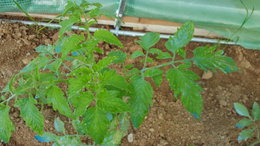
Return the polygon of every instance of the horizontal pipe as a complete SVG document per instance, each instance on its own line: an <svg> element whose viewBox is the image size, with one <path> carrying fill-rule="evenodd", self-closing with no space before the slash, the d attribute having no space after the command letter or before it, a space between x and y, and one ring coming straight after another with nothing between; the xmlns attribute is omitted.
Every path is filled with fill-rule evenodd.
<svg viewBox="0 0 260 146"><path fill-rule="evenodd" d="M55 28L59 28L62 26L58 24L48 23L40 22L24 21L20 20L16 20L0 19L1 20L2 20L13 23L20 23L28 25L36 25L48 27ZM196 37L193 37L191 41L193 42L210 43L224 44L231 45L236 45L236 43L234 42L222 40L216 39L212 39ZM111 29L112 30L108 30L114 34L125 36L138 37L146 35L144 34L146 33L130 31L119 30ZM168 38L173 36L174 38L174 35L170 35L160 34L160 38L164 39L168 39ZM78 26L73 25L71 28L71 29L76 30L86 30L83 28L81 28ZM101 28L90 27L89 30L90 32L94 32L100 29Z"/></svg>

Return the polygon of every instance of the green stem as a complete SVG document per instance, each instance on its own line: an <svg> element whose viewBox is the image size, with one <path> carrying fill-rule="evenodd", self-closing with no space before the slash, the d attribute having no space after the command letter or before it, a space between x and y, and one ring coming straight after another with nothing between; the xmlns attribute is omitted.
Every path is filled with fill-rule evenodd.
<svg viewBox="0 0 260 146"><path fill-rule="evenodd" d="M155 66L148 68L144 68L140 71L143 72L151 69L158 68L159 68L170 65L174 65L176 63L180 63L188 61L192 61L194 59L190 58L192 59L187 59L175 61L168 62L160 65Z"/></svg>
<svg viewBox="0 0 260 146"><path fill-rule="evenodd" d="M6 101L8 105L9 101L16 97L16 95L14 93L12 96L5 100L1 102L1 104L5 103Z"/></svg>
<svg viewBox="0 0 260 146"><path fill-rule="evenodd" d="M146 69L147 64L147 60L149 52L147 49L145 56L145 58L143 68L142 70ZM144 77L143 72L144 71L141 71L142 77Z"/></svg>

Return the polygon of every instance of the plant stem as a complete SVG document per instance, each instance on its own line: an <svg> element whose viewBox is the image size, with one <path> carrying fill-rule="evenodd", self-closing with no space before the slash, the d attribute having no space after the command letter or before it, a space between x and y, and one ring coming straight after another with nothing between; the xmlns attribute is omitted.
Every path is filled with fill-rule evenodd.
<svg viewBox="0 0 260 146"><path fill-rule="evenodd" d="M10 100L16 97L15 93L14 95L13 93L12 96L5 100L0 103L2 104L6 102L8 103L6 104L8 104Z"/></svg>
<svg viewBox="0 0 260 146"><path fill-rule="evenodd" d="M145 58L143 68L142 70L144 70L146 68L148 55L149 53L149 51L147 49L145 56ZM143 71L141 71L142 77L144 77L143 72Z"/></svg>
<svg viewBox="0 0 260 146"><path fill-rule="evenodd" d="M155 66L148 68L144 68L140 71L143 72L144 72L144 71L156 68L160 68L164 66L173 65L176 63L186 62L187 61L191 61L194 59L190 58L192 59L187 59L175 61L168 62L160 65Z"/></svg>

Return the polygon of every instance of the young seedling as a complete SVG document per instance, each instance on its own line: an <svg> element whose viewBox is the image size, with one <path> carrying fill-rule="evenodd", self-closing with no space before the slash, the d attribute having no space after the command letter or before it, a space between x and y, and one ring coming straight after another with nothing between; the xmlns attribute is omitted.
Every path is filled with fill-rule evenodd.
<svg viewBox="0 0 260 146"><path fill-rule="evenodd" d="M89 27L96 22L96 17L101 15L100 4L83 2L79 4L75 2L69 1L61 17L67 16L69 18L60 22L59 39L54 45L42 46L37 47L36 50L40 55L36 58L11 79L7 86L1 91L0 106L0 126L0 138L3 142L7 143L10 139L15 127L9 116L9 110L13 105L20 110L20 116L31 129L37 133L36 139L42 142L51 142L55 145L66 145L71 144L78 145L82 145L81 138L85 136L91 137L96 144L109 145L116 145L120 144L121 140L127 133L130 124L137 128L141 125L147 114L152 103L153 93L153 88L146 78L151 78L156 86L160 86L164 78L167 80L176 98L180 98L184 106L195 118L199 118L202 112L203 103L201 94L202 88L195 80L199 80L199 76L190 69L194 65L205 71L209 70L214 71L218 70L228 73L238 70L234 61L230 58L225 56L223 51L219 50L215 47L199 47L194 50L191 58L187 58L186 51L182 48L187 45L192 38L194 30L193 23L189 22L184 24L173 37L169 38L165 45L167 52L152 47L159 42L161 36L157 33L148 33L140 38L137 43L144 49L135 52L129 56L121 50L113 51L98 60L94 57L103 54L104 51L99 47L99 42L105 42L115 46L115 48L123 48L123 44L111 32L102 29L98 30L93 34L89 32ZM47 105L68 119L68 124L74 128L74 134L68 132L65 127L65 123L59 118L54 119L54 127L58 134L44 132L44 118L42 111L46 106ZM75 23L85 30L81 34L67 33ZM134 64L127 64L125 59L138 59L142 65L138 67ZM114 64L120 64L124 70L120 73L110 67ZM163 59L163 64L152 66L151 62L157 61ZM168 66L169 70L162 70L164 66Z"/></svg>
<svg viewBox="0 0 260 146"><path fill-rule="evenodd" d="M244 117L245 117L236 124L236 127L244 129L244 130L241 131L237 139L239 141L245 141L251 138L255 137L257 139L252 143L249 145L252 146L256 145L260 143L260 128L259 124L260 120L260 106L255 101L254 103L250 114L247 108L242 104L238 103L234 103L234 107L236 112L240 115ZM246 127L248 129L245 129Z"/></svg>

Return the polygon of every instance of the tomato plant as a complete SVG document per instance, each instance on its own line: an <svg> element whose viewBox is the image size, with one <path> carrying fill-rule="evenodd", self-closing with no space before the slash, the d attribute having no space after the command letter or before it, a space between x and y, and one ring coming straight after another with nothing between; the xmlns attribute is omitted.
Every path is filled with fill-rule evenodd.
<svg viewBox="0 0 260 146"><path fill-rule="evenodd" d="M240 115L244 117L244 118L237 123L236 126L238 128L244 129L240 132L238 137L237 140L240 141L245 141L251 138L256 137L256 140L249 146L253 146L256 145L260 143L260 128L257 124L260 120L260 106L255 101L252 108L252 110L250 113L248 110L243 104L238 103L234 103L234 107L236 112ZM246 127L248 129L245 129Z"/></svg>
<svg viewBox="0 0 260 146"><path fill-rule="evenodd" d="M180 99L185 109L192 114L195 118L199 118L202 112L203 103L201 93L203 88L195 81L199 80L199 76L189 69L194 65L205 71L211 70L212 71L220 70L225 73L229 73L238 70L234 61L230 58L224 55L222 50L219 50L215 47L199 47L194 50L192 59L187 57L186 52L183 48L187 45L192 38L194 30L193 23L189 22L184 24L173 37L169 38L165 45L168 51L164 51L152 47L161 40L159 33L148 33L140 38L137 42L143 49L135 52L129 56L121 50L111 52L98 60L94 57L97 55L102 55L104 51L97 46L101 41L111 44L118 48L123 48L123 45L118 38L108 31L103 29L98 30L92 34L89 31L89 27L96 22L95 18L103 13L100 9L101 5L97 3L78 3L69 1L61 17L67 16L68 18L60 22L59 39L54 45L40 46L35 49L40 54L36 58L11 79L7 86L1 91L0 110L0 125L5 125L0 127L0 138L7 144L15 127L9 116L10 107L13 105L20 110L20 116L31 129L38 134L35 138L42 142L52 142L56 145L71 144L82 144L81 137L88 136L92 138L95 144L112 145L120 144L121 139L126 135L130 124L137 128L141 125L152 103L153 93L153 88L146 78L151 78L156 86L160 86L164 77L168 82L170 87L174 93L175 97ZM52 133L44 132L44 118L42 111L47 105L53 107L53 109L69 119L69 123L73 126L77 134L70 136L64 127L64 122L59 118L55 119L54 126L59 135ZM80 34L72 33L67 33L73 24L79 24L79 27L84 28L84 32ZM138 57L141 61L142 67L136 67L135 64L128 64L124 61L128 58L135 59ZM111 68L112 64L117 64L121 65L123 69L122 73L118 73L118 71ZM156 60L165 60L166 63L154 66L150 63ZM160 69L165 66L171 67L167 71Z"/></svg>

